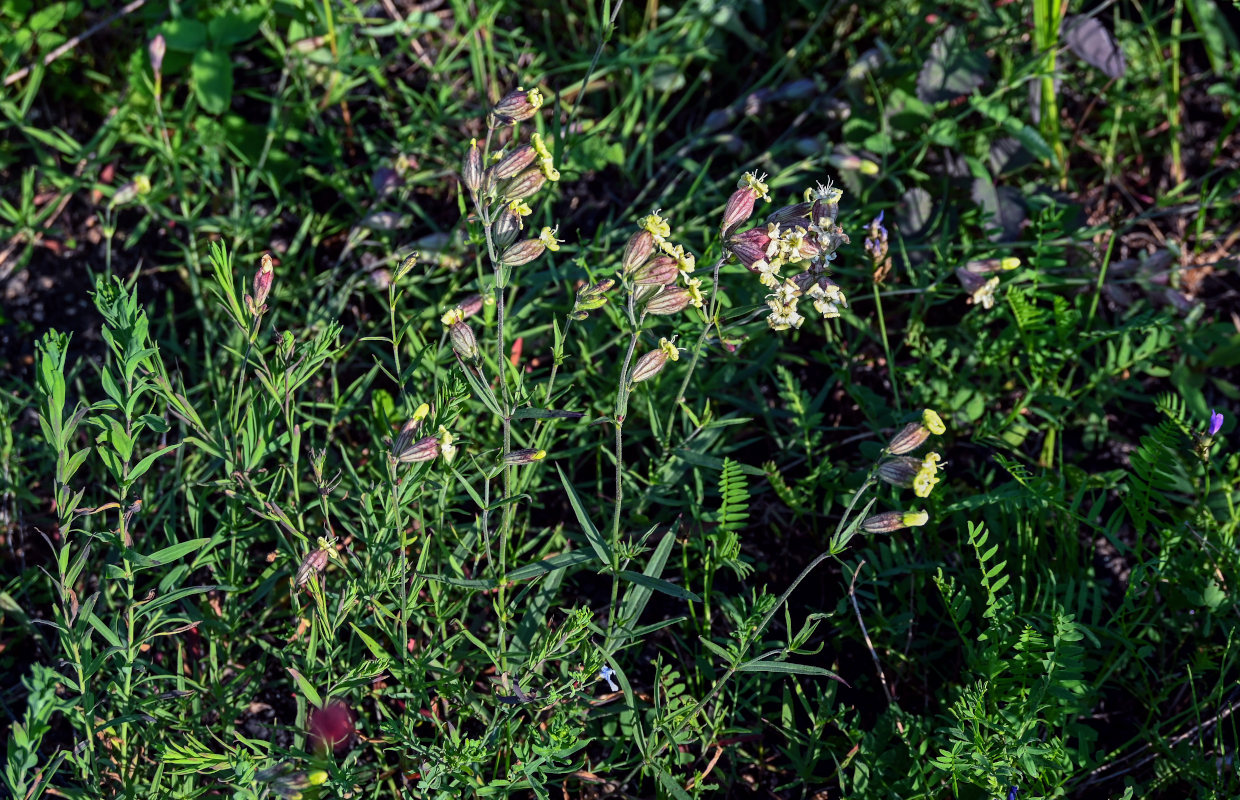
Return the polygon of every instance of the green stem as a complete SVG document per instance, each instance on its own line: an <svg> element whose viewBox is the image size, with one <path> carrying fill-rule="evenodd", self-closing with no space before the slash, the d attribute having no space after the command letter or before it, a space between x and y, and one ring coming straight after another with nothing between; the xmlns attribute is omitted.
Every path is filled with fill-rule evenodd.
<svg viewBox="0 0 1240 800"><path fill-rule="evenodd" d="M497 316L496 343L496 364L501 394L503 443L501 463L511 451L512 443L511 419L512 415L511 395L507 382L505 328L505 273L492 235L490 208L486 197L480 197L475 194L472 199L482 221L487 245L488 257L492 265ZM512 468L503 464L503 488L499 543L499 574L500 584L497 593L499 651L502 671L507 669L506 629L507 625L506 587L502 576L506 574L508 541L512 524L512 504L507 502L512 496ZM482 154L483 163L487 162L494 129L489 127Z"/></svg>
<svg viewBox="0 0 1240 800"><path fill-rule="evenodd" d="M608 615L607 641L604 649L607 657L611 656L616 643L614 626L618 602L620 562L619 550L620 536L620 522L623 499L623 425L627 410L631 384L629 375L632 360L645 316L634 322L633 294L629 291L628 312L633 329L621 371L614 416L615 436L615 493L610 541L613 577Z"/></svg>
<svg viewBox="0 0 1240 800"><path fill-rule="evenodd" d="M891 353L888 334L886 329L884 316L878 284L874 282L872 285L881 337L888 368L893 397L897 411L901 410L902 406L899 393L897 377Z"/></svg>
<svg viewBox="0 0 1240 800"><path fill-rule="evenodd" d="M705 340L712 326L717 327L717 316L719 305L718 281L720 270L727 257L726 251L715 263L712 269L711 290L711 299L702 330L696 342L692 348L690 361L675 397L665 428L668 433L670 442L670 431L676 415L681 405L685 400L685 395L699 360Z"/></svg>

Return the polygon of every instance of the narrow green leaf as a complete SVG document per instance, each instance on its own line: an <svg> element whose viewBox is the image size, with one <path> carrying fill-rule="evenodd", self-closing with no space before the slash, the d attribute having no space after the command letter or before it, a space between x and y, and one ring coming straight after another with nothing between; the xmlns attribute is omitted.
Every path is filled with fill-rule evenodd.
<svg viewBox="0 0 1240 800"><path fill-rule="evenodd" d="M539 576L560 569L596 561L598 557L596 553L585 550L575 550L561 553L543 560L521 567L508 573L506 577L510 581L518 581Z"/></svg>
<svg viewBox="0 0 1240 800"><path fill-rule="evenodd" d="M582 527L584 534L600 560L606 564L611 564L611 552L608 544L594 525L586 512L576 491L566 476L562 468L557 463L556 467L569 498L572 508L579 523Z"/></svg>
<svg viewBox="0 0 1240 800"><path fill-rule="evenodd" d="M734 660L734 655L724 648L704 637L698 636L704 646L722 660L726 664L731 665Z"/></svg>
<svg viewBox="0 0 1240 800"><path fill-rule="evenodd" d="M313 705L317 707L322 707L322 700L318 692L298 670L288 666L288 671L296 681L302 692Z"/></svg>
<svg viewBox="0 0 1240 800"><path fill-rule="evenodd" d="M543 409L531 407L522 407L515 410L511 419L546 419L557 418L580 419L586 415L582 412L577 412L561 410Z"/></svg>
<svg viewBox="0 0 1240 800"><path fill-rule="evenodd" d="M794 674L828 678L839 682L848 685L838 674L820 667L802 664L755 659L737 667L737 672L764 672L784 674Z"/></svg>
<svg viewBox="0 0 1240 800"><path fill-rule="evenodd" d="M498 587L498 581L491 579L466 579L423 573L414 573L419 577L428 580L464 588L491 589Z"/></svg>
<svg viewBox="0 0 1240 800"><path fill-rule="evenodd" d="M136 568L141 569L165 565L201 548L211 540L205 537L181 542L162 549L148 556L135 558L135 564ZM131 552L131 556L136 555Z"/></svg>
<svg viewBox="0 0 1240 800"><path fill-rule="evenodd" d="M660 783L669 794L677 800L692 800L691 796L665 771L657 765L652 765L656 772L656 775Z"/></svg>
<svg viewBox="0 0 1240 800"><path fill-rule="evenodd" d="M157 598L148 603L141 604L136 611L138 616L146 615L163 607L187 597L215 590L226 591L233 591L235 587L224 585L199 585L179 589Z"/></svg>
<svg viewBox="0 0 1240 800"><path fill-rule="evenodd" d="M623 570L618 574L627 580L645 587L668 595L676 598L694 602L701 602L701 598L694 593L687 590L682 587L664 580L652 577L648 575L627 570Z"/></svg>
<svg viewBox="0 0 1240 800"><path fill-rule="evenodd" d="M500 407L498 401L488 385L483 381L472 367L462 364L462 371L473 392L493 414L501 418L505 416L504 412Z"/></svg>
<svg viewBox="0 0 1240 800"><path fill-rule="evenodd" d="M158 457L178 448L181 443L175 443L150 454L136 464L124 478L131 484L143 475L153 464Z"/></svg>
<svg viewBox="0 0 1240 800"><path fill-rule="evenodd" d="M359 628L356 624L350 622L350 625L359 637L376 658L387 661L389 657L378 642Z"/></svg>

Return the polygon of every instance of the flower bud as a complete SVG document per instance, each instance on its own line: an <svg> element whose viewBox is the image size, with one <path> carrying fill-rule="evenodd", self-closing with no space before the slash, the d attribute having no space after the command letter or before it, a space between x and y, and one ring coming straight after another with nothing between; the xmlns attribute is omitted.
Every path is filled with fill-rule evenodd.
<svg viewBox="0 0 1240 800"><path fill-rule="evenodd" d="M752 214L755 201L761 199L770 202L768 188L764 181L765 176L758 177L752 173L745 173L737 184L737 191L732 194L726 206L721 225L721 238L725 238L741 224L748 220Z"/></svg>
<svg viewBox="0 0 1240 800"><path fill-rule="evenodd" d="M482 153L476 139L472 139L462 165L462 176L464 184L471 193L476 193L482 185L484 175Z"/></svg>
<svg viewBox="0 0 1240 800"><path fill-rule="evenodd" d="M987 274L1002 271L1008 271L1019 267L1021 262L1019 258L1011 257L1005 258L995 258L976 260L966 263L962 269L977 274Z"/></svg>
<svg viewBox="0 0 1240 800"><path fill-rule="evenodd" d="M533 195L547 182L547 177L541 169L531 168L520 174L507 185L503 191L504 196L510 200L524 199Z"/></svg>
<svg viewBox="0 0 1240 800"><path fill-rule="evenodd" d="M927 440L931 432L924 424L913 422L908 424L892 438L887 447L887 452L893 455L903 455L917 448Z"/></svg>
<svg viewBox="0 0 1240 800"><path fill-rule="evenodd" d="M456 322L449 329L449 334L454 352L465 362L476 362L480 354L475 335L469 325L463 322Z"/></svg>
<svg viewBox="0 0 1240 800"><path fill-rule="evenodd" d="M661 372L668 359L668 354L664 349L658 348L642 355L634 365L630 374L629 383L634 384L651 379Z"/></svg>
<svg viewBox="0 0 1240 800"><path fill-rule="evenodd" d="M796 223L804 223L807 219L813 204L809 202L804 202L779 208L765 219L766 224L773 224L786 225Z"/></svg>
<svg viewBox="0 0 1240 800"><path fill-rule="evenodd" d="M138 175L134 180L124 185L117 190L109 201L109 206L118 206L127 204L149 193L151 189L150 179L144 175Z"/></svg>
<svg viewBox="0 0 1240 800"><path fill-rule="evenodd" d="M939 415L934 411L930 409L923 410L922 424L926 426L934 435L943 435L946 430L945 425Z"/></svg>
<svg viewBox="0 0 1240 800"><path fill-rule="evenodd" d="M524 239L512 245L505 250L501 256L501 263L507 266L520 266L530 262L539 257L546 249L546 245L540 238Z"/></svg>
<svg viewBox="0 0 1240 800"><path fill-rule="evenodd" d="M501 99L492 110L492 128L528 119L533 116L543 104L543 98L541 93L538 89L526 90L519 88L510 92Z"/></svg>
<svg viewBox="0 0 1240 800"><path fill-rule="evenodd" d="M257 317L266 311L266 301L271 290L274 277L274 268L272 259L269 253L264 253L261 259L259 268L254 275L252 287L253 295L245 295L244 299L246 307L253 316Z"/></svg>
<svg viewBox="0 0 1240 800"><path fill-rule="evenodd" d="M720 227L720 234L724 239L734 230L749 219L753 212L754 204L757 198L753 190L746 187L738 189L733 193L726 204Z"/></svg>
<svg viewBox="0 0 1240 800"><path fill-rule="evenodd" d="M656 285L661 286L673 284L678 278L680 273L676 260L669 256L660 256L640 267L633 275L633 282L637 285Z"/></svg>
<svg viewBox="0 0 1240 800"><path fill-rule="evenodd" d="M468 297L459 304L448 311L441 316L441 322L445 327L449 327L453 324L464 320L480 311L484 303L484 299L481 295L475 294Z"/></svg>
<svg viewBox="0 0 1240 800"><path fill-rule="evenodd" d="M498 216L492 224L492 235L494 243L497 248L506 248L513 243L522 227L521 218L506 204L500 211Z"/></svg>
<svg viewBox="0 0 1240 800"><path fill-rule="evenodd" d="M925 511L916 510L904 512L896 511L885 512L868 517L859 526L868 533L890 533L906 528L923 526L928 520L928 516Z"/></svg>
<svg viewBox="0 0 1240 800"><path fill-rule="evenodd" d="M605 294L614 286L614 280L606 279L595 284L585 286L578 290L573 310L569 315L575 320L580 321L586 319L589 311L602 307L607 301Z"/></svg>
<svg viewBox="0 0 1240 800"><path fill-rule="evenodd" d="M622 274L627 276L643 265L654 251L655 243L653 234L646 230L641 230L632 236L626 246L622 261Z"/></svg>
<svg viewBox="0 0 1240 800"><path fill-rule="evenodd" d="M915 458L904 456L897 456L881 463L877 470L879 478L892 485L906 488L912 486L914 480L922 468L922 462Z"/></svg>
<svg viewBox="0 0 1240 800"><path fill-rule="evenodd" d="M504 157L490 169L492 180L506 180L519 174L534 162L538 152L530 145L526 144L518 147Z"/></svg>
<svg viewBox="0 0 1240 800"><path fill-rule="evenodd" d="M688 290L678 287L665 287L662 291L647 302L644 311L657 316L666 316L678 313L684 309L690 302L692 298Z"/></svg>
<svg viewBox="0 0 1240 800"><path fill-rule="evenodd" d="M392 281L399 281L408 275L408 274L416 264L419 254L415 252L409 255L400 265L397 269Z"/></svg>
<svg viewBox="0 0 1240 800"><path fill-rule="evenodd" d="M877 175L879 171L879 166L873 162L854 155L842 154L829 156L827 159L828 162L839 169L857 171L864 175L870 176Z"/></svg>
<svg viewBox="0 0 1240 800"><path fill-rule="evenodd" d="M161 74L164 57L166 53L166 41L163 34L157 34L150 42L148 46L148 53L153 73L158 81Z"/></svg>
<svg viewBox="0 0 1240 800"><path fill-rule="evenodd" d="M527 465L541 460L545 458L546 454L546 450L524 449L512 451L504 455L502 459L502 463L507 466L512 466Z"/></svg>

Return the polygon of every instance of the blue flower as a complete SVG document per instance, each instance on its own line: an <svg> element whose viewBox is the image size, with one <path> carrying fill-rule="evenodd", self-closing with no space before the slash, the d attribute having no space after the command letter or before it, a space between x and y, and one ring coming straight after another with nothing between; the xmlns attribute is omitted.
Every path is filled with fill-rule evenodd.
<svg viewBox="0 0 1240 800"><path fill-rule="evenodd" d="M1210 421L1208 431L1208 436L1213 436L1217 434L1223 425L1224 419L1224 415L1215 411L1212 409L1210 417Z"/></svg>
<svg viewBox="0 0 1240 800"><path fill-rule="evenodd" d="M1016 800L1018 792L1018 787L1012 786L1008 789L1007 800Z"/></svg>
<svg viewBox="0 0 1240 800"><path fill-rule="evenodd" d="M605 665L600 669L599 678L606 681L611 691L616 692L621 690L614 680L615 671L610 667Z"/></svg>

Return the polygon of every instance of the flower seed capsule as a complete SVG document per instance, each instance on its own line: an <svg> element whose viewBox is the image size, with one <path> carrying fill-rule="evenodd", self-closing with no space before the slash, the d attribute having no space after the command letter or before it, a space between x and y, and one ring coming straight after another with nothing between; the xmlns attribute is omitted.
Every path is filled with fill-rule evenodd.
<svg viewBox="0 0 1240 800"><path fill-rule="evenodd" d="M527 144L517 148L502 158L491 170L492 178L496 180L506 180L519 174L534 162L538 154L533 147Z"/></svg>
<svg viewBox="0 0 1240 800"><path fill-rule="evenodd" d="M507 185L502 192L508 200L518 200L532 196L543 187L547 181L547 176L539 168L531 168L520 174Z"/></svg>
<svg viewBox="0 0 1240 800"><path fill-rule="evenodd" d="M622 274L627 275L632 273L646 262L654 250L655 242L653 234L646 230L641 230L630 238L626 246L622 261Z"/></svg>
<svg viewBox="0 0 1240 800"><path fill-rule="evenodd" d="M479 350L475 336L469 325L463 322L456 322L449 329L449 334L454 352L464 361L471 363L476 362L479 357Z"/></svg>
<svg viewBox="0 0 1240 800"><path fill-rule="evenodd" d="M660 256L640 267L633 275L633 282L637 285L654 285L663 286L672 284L678 279L680 272L676 259L669 256Z"/></svg>
<svg viewBox="0 0 1240 800"><path fill-rule="evenodd" d="M546 249L545 243L538 238L526 239L516 243L507 248L503 253L500 260L506 266L520 266L530 262L539 257Z"/></svg>
<svg viewBox="0 0 1240 800"><path fill-rule="evenodd" d="M891 533L906 528L923 526L928 520L928 514L920 509L906 512L896 511L890 511L871 516L862 521L860 527L868 533Z"/></svg>
<svg viewBox="0 0 1240 800"><path fill-rule="evenodd" d="M922 467L922 462L915 458L904 456L898 456L881 463L877 470L878 477L892 485L906 488L912 486L914 481Z"/></svg>
<svg viewBox="0 0 1240 800"><path fill-rule="evenodd" d="M540 461L546 457L546 450L526 449L522 449L511 451L502 458L502 464L513 466L522 465L526 465Z"/></svg>
<svg viewBox="0 0 1240 800"><path fill-rule="evenodd" d="M803 223L807 220L812 206L808 201L779 208L766 218L766 224L772 224L787 225Z"/></svg>
<svg viewBox="0 0 1240 800"><path fill-rule="evenodd" d="M630 383L634 384L651 379L660 373L668 360L668 354L661 348L647 352L640 357L634 365L630 374Z"/></svg>
<svg viewBox="0 0 1240 800"><path fill-rule="evenodd" d="M672 315L680 312L689 304L692 298L688 290L680 287L665 287L661 292L648 301L645 307L645 312L653 315L662 316Z"/></svg>
<svg viewBox="0 0 1240 800"><path fill-rule="evenodd" d="M497 248L506 248L514 242L522 226L520 217L505 205L499 213L498 217L492 224L492 237Z"/></svg>
<svg viewBox="0 0 1240 800"><path fill-rule="evenodd" d="M476 139L473 139L462 164L462 179L470 193L477 193L482 184L484 171L482 160L482 153Z"/></svg>
<svg viewBox="0 0 1240 800"><path fill-rule="evenodd" d="M887 452L893 455L903 455L917 448L927 440L930 434L930 430L922 424L917 422L913 422L908 424L892 438L887 447Z"/></svg>
<svg viewBox="0 0 1240 800"><path fill-rule="evenodd" d="M528 119L534 115L543 104L543 98L541 93L538 89L526 90L519 88L510 92L501 99L492 110L492 128Z"/></svg>

